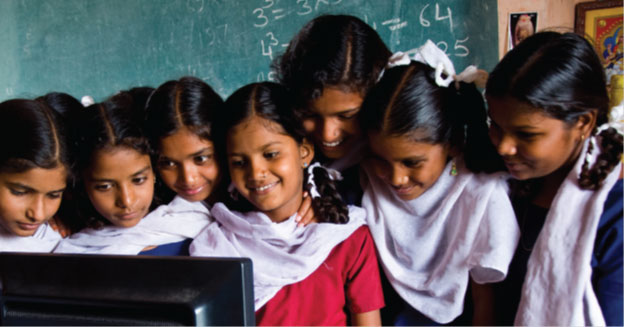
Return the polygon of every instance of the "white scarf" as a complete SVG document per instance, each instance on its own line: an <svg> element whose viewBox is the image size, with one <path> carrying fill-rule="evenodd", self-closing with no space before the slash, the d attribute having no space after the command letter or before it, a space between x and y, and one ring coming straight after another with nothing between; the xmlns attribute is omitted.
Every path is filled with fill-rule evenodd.
<svg viewBox="0 0 624 327"><path fill-rule="evenodd" d="M606 178L601 188L597 191L583 190L578 186L578 178L586 156L581 155L576 164L563 182L554 198L546 219L527 264L527 272L523 286L521 299L515 321L515 325L606 325L605 321L591 283L591 260L598 225L608 194L619 178L622 164L618 164ZM582 153L587 153L587 140ZM595 160L595 155L589 158L590 164ZM599 152L598 148L594 148L594 153Z"/></svg>
<svg viewBox="0 0 624 327"><path fill-rule="evenodd" d="M506 174L487 175L470 173L458 160L456 177L451 175L451 162L447 165L438 180L418 198L408 201L400 199L388 184L378 178L368 164L363 164L366 176L362 206L366 211L368 224L375 242L380 261L388 279L401 297L414 308L438 323L449 323L463 312L463 302L470 275L477 283L489 283L504 280L519 238L519 230L511 203L506 192Z"/></svg>
<svg viewBox="0 0 624 327"><path fill-rule="evenodd" d="M132 255L137 254L147 247L182 241L189 238L193 238L207 225L211 222L210 211L202 202L189 202L177 195L169 204L160 206L146 216L135 226L128 228L109 226L97 229L88 228L65 239L59 244L55 252L63 253L125 254Z"/></svg>
<svg viewBox="0 0 624 327"><path fill-rule="evenodd" d="M333 248L346 239L357 229L364 224L364 213L361 208L349 206L349 222L345 224L317 223L298 228L293 216L283 222L277 223L272 222L269 217L260 212L241 213L229 210L223 203L216 203L212 210L213 217L220 224L211 224L198 235L190 246L191 256L232 257L247 257L252 259L254 283L255 309L259 309L271 299L282 287L302 281L315 271L327 258Z"/></svg>
<svg viewBox="0 0 624 327"><path fill-rule="evenodd" d="M51 228L50 224L44 223L38 228L32 236L24 237L10 234L2 228L0 226L0 252L25 252L48 253L54 249L62 238L60 234Z"/></svg>

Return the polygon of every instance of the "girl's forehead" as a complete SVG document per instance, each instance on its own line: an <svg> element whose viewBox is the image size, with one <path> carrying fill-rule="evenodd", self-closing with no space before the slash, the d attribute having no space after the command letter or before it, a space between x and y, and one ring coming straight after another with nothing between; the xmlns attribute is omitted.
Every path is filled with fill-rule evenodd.
<svg viewBox="0 0 624 327"><path fill-rule="evenodd" d="M263 132L269 134L276 134L285 135L285 129L278 123L269 119L262 117L258 115L254 115L241 122L234 126L230 129L228 134L230 135L243 133L244 134L255 133L259 133Z"/></svg>

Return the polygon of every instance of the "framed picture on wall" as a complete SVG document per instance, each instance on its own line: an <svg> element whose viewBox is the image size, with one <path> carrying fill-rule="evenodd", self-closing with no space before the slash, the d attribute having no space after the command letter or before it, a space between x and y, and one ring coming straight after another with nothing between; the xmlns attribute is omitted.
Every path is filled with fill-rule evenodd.
<svg viewBox="0 0 624 327"><path fill-rule="evenodd" d="M523 40L532 35L536 32L537 28L537 22L538 12L523 12L521 13L510 13L509 18L509 32L508 38L509 42L508 46L508 50L512 49L516 46Z"/></svg>
<svg viewBox="0 0 624 327"><path fill-rule="evenodd" d="M601 1L595 1L576 4L575 32L586 37L594 46L604 65L608 84L611 80L612 76L623 74L623 53L622 55L623 39L623 2L620 0L605 0Z"/></svg>

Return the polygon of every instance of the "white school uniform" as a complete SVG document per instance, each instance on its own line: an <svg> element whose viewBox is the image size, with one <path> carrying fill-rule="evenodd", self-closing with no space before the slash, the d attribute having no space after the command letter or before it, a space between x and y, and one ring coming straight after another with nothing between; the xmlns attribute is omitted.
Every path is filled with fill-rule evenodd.
<svg viewBox="0 0 624 327"><path fill-rule="evenodd" d="M0 227L0 252L21 252L44 253L50 253L57 245L61 241L62 237L57 231L53 230L49 224L45 223L38 228L32 236L24 237L18 236L11 234Z"/></svg>
<svg viewBox="0 0 624 327"><path fill-rule="evenodd" d="M139 253L149 246L155 246L182 241L186 239L193 238L212 221L209 210L203 202L190 202L177 195L169 204L160 206L142 219L137 225L127 228L112 226L107 226L97 229L88 228L65 239L60 243L54 252L62 253L122 254L134 255Z"/></svg>
<svg viewBox="0 0 624 327"><path fill-rule="evenodd" d="M449 163L436 182L418 198L408 201L400 199L387 183L378 178L369 165L363 163L365 174L363 178L364 194L361 205L366 211L368 224L376 246L383 269L389 281L400 296L415 309L438 323L449 323L463 312L463 302L470 276L478 283L489 283L504 280L519 238L519 230L511 203L506 191L506 174L485 175L470 173L458 159L456 176L450 175L451 163Z"/></svg>
<svg viewBox="0 0 624 327"><path fill-rule="evenodd" d="M209 225L195 239L191 245L190 252L192 256L227 257L247 257L252 259L254 283L255 309L259 309L271 299L282 287L302 281L310 275L326 260L332 249L346 239L364 223L364 213L361 208L349 206L349 222L345 224L317 223L298 228L294 215L280 223L273 223L269 217L260 212L242 213L230 210L222 203L216 203L211 211L217 223Z"/></svg>
<svg viewBox="0 0 624 327"><path fill-rule="evenodd" d="M515 325L606 325L605 320L592 286L591 279L592 272L591 261L598 225L607 196L619 178L622 167L621 161L606 178L602 186L596 191L580 189L578 181L587 152L588 140L586 140L582 154L561 185L554 198L527 264L527 271L523 285L520 302L515 320ZM595 147L594 154L589 156L589 162L593 164L600 150Z"/></svg>

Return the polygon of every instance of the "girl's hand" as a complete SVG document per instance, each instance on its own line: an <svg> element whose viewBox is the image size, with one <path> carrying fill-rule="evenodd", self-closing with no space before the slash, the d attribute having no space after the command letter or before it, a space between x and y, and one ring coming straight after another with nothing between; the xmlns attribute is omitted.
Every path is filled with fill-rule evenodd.
<svg viewBox="0 0 624 327"><path fill-rule="evenodd" d="M56 231L64 238L70 235L71 234L70 229L63 225L62 221L56 216L53 217L53 218L48 221L48 223L52 229Z"/></svg>
<svg viewBox="0 0 624 327"><path fill-rule="evenodd" d="M312 200L307 191L304 191L303 196L303 200L297 212L296 222L298 222L298 227L305 226L309 224L318 222L315 216L314 211L312 207Z"/></svg>

